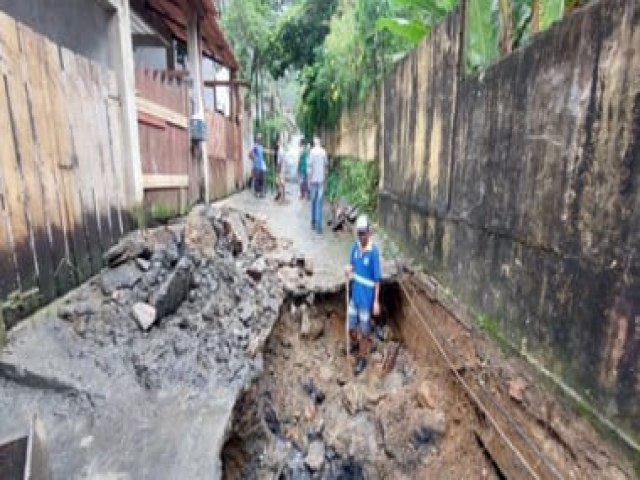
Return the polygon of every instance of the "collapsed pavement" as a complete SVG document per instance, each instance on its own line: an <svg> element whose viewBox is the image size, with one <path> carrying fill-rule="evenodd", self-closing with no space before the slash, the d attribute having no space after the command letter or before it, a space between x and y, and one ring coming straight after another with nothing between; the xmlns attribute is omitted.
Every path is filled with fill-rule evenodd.
<svg viewBox="0 0 640 480"><path fill-rule="evenodd" d="M313 274L309 266L267 231L261 220L229 209L200 206L175 225L131 233L104 255L105 267L101 274L8 332L6 345L0 357L0 441L22 436L33 415L38 415L44 426L54 478L218 478L221 474L220 453L229 433L233 407L242 391L262 372L261 349L278 317L286 294L279 268L305 276Z"/></svg>

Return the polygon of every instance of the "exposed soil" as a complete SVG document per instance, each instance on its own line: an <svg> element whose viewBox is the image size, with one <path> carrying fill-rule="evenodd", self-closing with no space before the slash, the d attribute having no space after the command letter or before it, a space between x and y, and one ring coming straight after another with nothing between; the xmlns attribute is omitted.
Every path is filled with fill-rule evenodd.
<svg viewBox="0 0 640 480"><path fill-rule="evenodd" d="M432 478L445 479L514 477L500 465L512 453L499 442L487 447L487 420L456 381L425 332L424 327L396 288L386 288L386 303L391 312L387 319L384 340L376 340L377 347L365 372L357 378L352 373L352 359L346 356L344 322L344 299L339 296L317 299L306 320L299 306L288 309L275 326L265 348L265 368L262 376L236 405L234 431L223 452L224 477L228 479L262 478L287 479ZM590 425L543 388L528 366L503 354L491 341L479 332L467 329L421 291L417 304L421 312L428 315L438 339L450 351L457 370L474 389L480 389L483 401L500 407L508 416L526 440L560 478L633 479L630 466L605 444ZM384 365L396 343L400 339L400 348L390 370L385 372Z"/></svg>

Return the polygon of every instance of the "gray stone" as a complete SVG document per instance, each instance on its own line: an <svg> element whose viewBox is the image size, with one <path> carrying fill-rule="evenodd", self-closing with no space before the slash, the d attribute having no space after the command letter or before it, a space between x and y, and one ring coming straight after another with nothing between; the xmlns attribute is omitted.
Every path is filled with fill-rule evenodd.
<svg viewBox="0 0 640 480"><path fill-rule="evenodd" d="M312 441L309 447L308 452L305 458L305 464L313 471L319 471L322 467L324 463L325 451L325 447L324 443L320 440Z"/></svg>
<svg viewBox="0 0 640 480"><path fill-rule="evenodd" d="M145 272L148 271L151 265L151 262L143 258L136 258L135 260L137 265L140 270Z"/></svg>
<svg viewBox="0 0 640 480"><path fill-rule="evenodd" d="M185 228L185 246L193 254L202 255L206 257L211 257L215 256L215 250L218 240L217 235L209 220L204 215L195 214L192 212L187 218Z"/></svg>
<svg viewBox="0 0 640 480"><path fill-rule="evenodd" d="M249 276L256 282L260 281L267 267L265 259L263 257L259 257L256 261L254 261L251 265L246 271Z"/></svg>
<svg viewBox="0 0 640 480"><path fill-rule="evenodd" d="M122 305L126 305L131 299L133 295L132 291L129 289L118 289L112 293L111 297L117 304Z"/></svg>
<svg viewBox="0 0 640 480"><path fill-rule="evenodd" d="M237 255L245 251L249 243L249 240L245 225L240 213L236 212L230 212L223 220L226 234L231 242L233 253Z"/></svg>
<svg viewBox="0 0 640 480"><path fill-rule="evenodd" d="M189 289L191 273L189 263L186 259L182 259L175 269L161 285L156 290L152 292L149 298L149 303L156 308L158 319L165 317L167 315L174 313L187 297Z"/></svg>
<svg viewBox="0 0 640 480"><path fill-rule="evenodd" d="M157 316L156 309L152 306L146 303L140 302L134 304L132 308L132 315L139 325L142 330L146 331L156 322Z"/></svg>
<svg viewBox="0 0 640 480"><path fill-rule="evenodd" d="M109 249L103 256L104 263L111 268L118 266L141 256L148 256L151 252L140 232L136 232L131 234Z"/></svg>
<svg viewBox="0 0 640 480"><path fill-rule="evenodd" d="M313 262L312 259L308 258L305 258L304 265L304 271L308 276L313 275L314 270L313 266Z"/></svg>
<svg viewBox="0 0 640 480"><path fill-rule="evenodd" d="M137 268L130 264L125 264L104 272L101 277L101 285L103 293L109 296L116 290L124 288L132 288L141 278L142 274Z"/></svg>

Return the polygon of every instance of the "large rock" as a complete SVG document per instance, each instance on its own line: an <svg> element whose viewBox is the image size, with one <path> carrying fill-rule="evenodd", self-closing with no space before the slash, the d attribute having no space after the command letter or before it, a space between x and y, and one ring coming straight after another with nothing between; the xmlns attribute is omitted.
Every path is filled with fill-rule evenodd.
<svg viewBox="0 0 640 480"><path fill-rule="evenodd" d="M158 320L175 312L182 303L187 297L191 280L191 264L186 258L182 258L174 270L167 278L149 297L149 302L156 310Z"/></svg>
<svg viewBox="0 0 640 480"><path fill-rule="evenodd" d="M325 451L325 447L324 443L320 440L315 440L309 445L309 449L306 457L305 458L305 464L313 471L319 471L322 467L324 463Z"/></svg>
<svg viewBox="0 0 640 480"><path fill-rule="evenodd" d="M157 317L156 309L150 305L142 302L138 302L132 306L132 314L134 318L142 329L146 331L150 328L152 324L156 321Z"/></svg>
<svg viewBox="0 0 640 480"><path fill-rule="evenodd" d="M143 257L148 258L151 254L151 250L140 233L141 232L134 232L123 239L117 244L110 248L103 256L104 263L111 268L118 266L138 257Z"/></svg>
<svg viewBox="0 0 640 480"><path fill-rule="evenodd" d="M104 272L101 277L101 286L104 294L109 296L117 290L124 288L133 288L137 282L141 279L142 274L138 268L130 264L125 264Z"/></svg>
<svg viewBox="0 0 640 480"><path fill-rule="evenodd" d="M249 243L249 239L245 225L240 213L236 212L229 212L223 220L225 229L225 233L230 239L234 255L237 255L245 251Z"/></svg>
<svg viewBox="0 0 640 480"><path fill-rule="evenodd" d="M217 236L211 223L207 218L196 213L192 212L186 219L185 232L185 247L190 250L195 250L207 257L214 257L217 243Z"/></svg>

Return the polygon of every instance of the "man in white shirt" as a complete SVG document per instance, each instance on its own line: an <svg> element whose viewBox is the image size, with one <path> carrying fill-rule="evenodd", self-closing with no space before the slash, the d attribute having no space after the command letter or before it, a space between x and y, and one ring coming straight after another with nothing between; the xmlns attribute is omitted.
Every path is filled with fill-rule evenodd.
<svg viewBox="0 0 640 480"><path fill-rule="evenodd" d="M320 139L316 136L314 139L314 146L309 153L308 168L308 176L310 184L311 198L311 226L317 233L322 234L323 224L323 206L324 188L327 174L328 158L325 149L321 146Z"/></svg>

